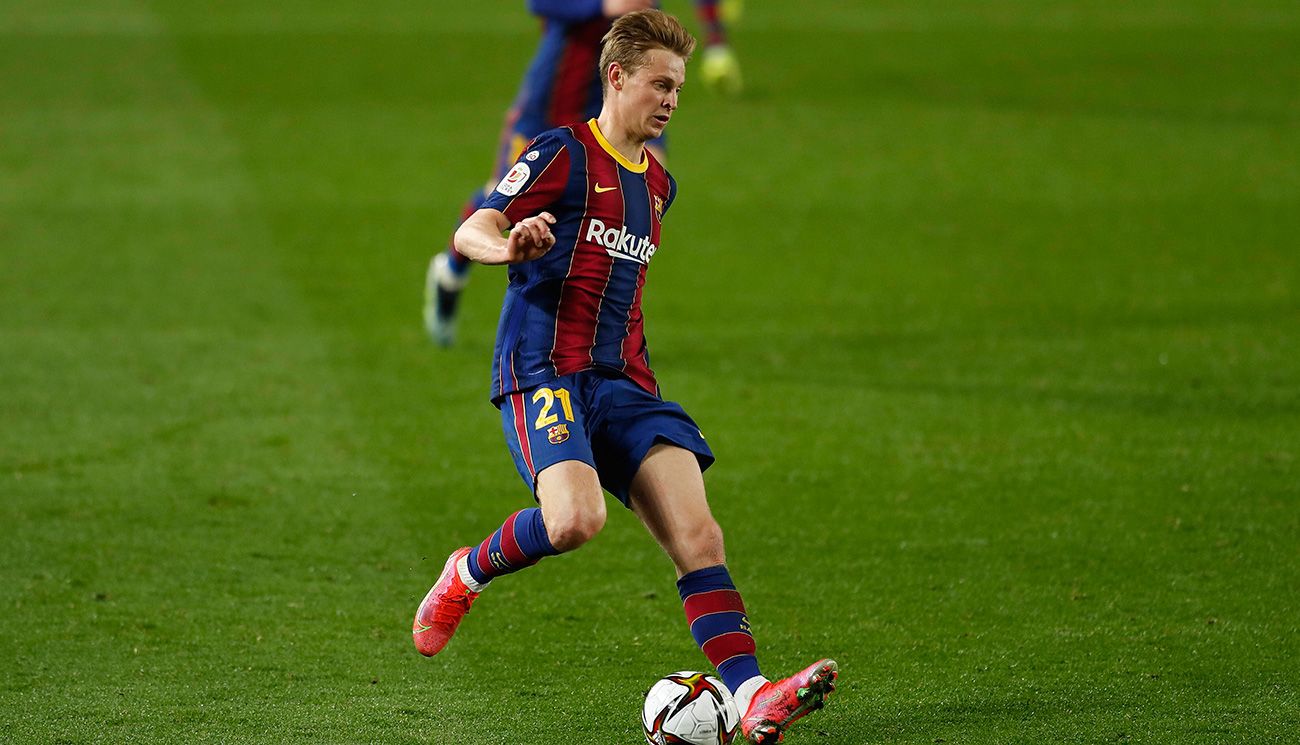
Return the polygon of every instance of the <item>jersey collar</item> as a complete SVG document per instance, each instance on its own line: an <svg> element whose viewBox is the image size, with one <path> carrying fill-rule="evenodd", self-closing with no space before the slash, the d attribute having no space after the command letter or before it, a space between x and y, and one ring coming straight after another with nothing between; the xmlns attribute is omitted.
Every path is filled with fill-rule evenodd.
<svg viewBox="0 0 1300 745"><path fill-rule="evenodd" d="M596 118L592 118L587 123L596 140L604 150L626 169L634 173L644 173L648 168L649 161L644 152L641 163L634 164L613 147L607 140L599 129Z"/></svg>

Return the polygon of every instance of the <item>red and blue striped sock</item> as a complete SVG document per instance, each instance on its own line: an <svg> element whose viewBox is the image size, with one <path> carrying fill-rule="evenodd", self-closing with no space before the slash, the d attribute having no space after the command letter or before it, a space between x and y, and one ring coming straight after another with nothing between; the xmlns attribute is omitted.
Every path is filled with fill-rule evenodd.
<svg viewBox="0 0 1300 745"><path fill-rule="evenodd" d="M677 582L692 635L703 652L718 671L724 682L731 691L737 691L742 683L761 674L755 655L756 645L750 629L742 599L735 587L725 566L718 565L694 571L682 576Z"/></svg>
<svg viewBox="0 0 1300 745"><path fill-rule="evenodd" d="M535 507L518 511L505 520L502 526L488 537L467 556L467 570L476 582L484 585L496 576L512 573L533 565L542 558L560 553L552 545L544 525L541 509Z"/></svg>
<svg viewBox="0 0 1300 745"><path fill-rule="evenodd" d="M726 43L725 31L720 18L719 7L719 0L696 0L697 14L707 33L707 45L712 46Z"/></svg>

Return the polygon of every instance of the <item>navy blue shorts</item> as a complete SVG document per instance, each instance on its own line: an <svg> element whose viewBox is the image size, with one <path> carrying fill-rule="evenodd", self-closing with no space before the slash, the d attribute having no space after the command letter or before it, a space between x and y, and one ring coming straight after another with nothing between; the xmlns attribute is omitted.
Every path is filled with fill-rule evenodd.
<svg viewBox="0 0 1300 745"><path fill-rule="evenodd" d="M603 487L629 507L629 487L646 454L655 443L672 443L695 454L703 472L715 459L697 425L677 403L665 401L618 374L586 371L553 380L522 392L511 393L499 402L505 436L517 469L528 487L536 492L536 474L561 461L578 460L594 467Z"/></svg>

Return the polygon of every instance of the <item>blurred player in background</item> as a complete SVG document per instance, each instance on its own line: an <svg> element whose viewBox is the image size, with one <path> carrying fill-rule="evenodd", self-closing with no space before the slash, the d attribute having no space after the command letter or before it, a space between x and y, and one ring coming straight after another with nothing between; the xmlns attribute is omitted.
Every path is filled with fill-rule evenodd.
<svg viewBox="0 0 1300 745"><path fill-rule="evenodd" d="M493 185L499 181L529 141L542 132L561 125L584 121L600 113L601 89L598 66L601 39L608 30L613 19L626 13L657 6L656 0L529 0L528 9L543 21L542 38L511 109L507 112L493 174L484 188L473 195L462 210L461 221L480 207ZM469 262L450 245L432 259L425 278L424 324L432 339L442 347L454 344L459 297L469 278ZM695 0L696 12L706 32L707 45L703 55L702 75L707 85L725 93L737 94L741 87L740 68L727 42L723 18L737 18L741 0ZM662 138L650 143L657 157L663 160L665 152Z"/></svg>
<svg viewBox="0 0 1300 745"><path fill-rule="evenodd" d="M479 594L499 577L523 570L550 556L580 548L605 526L605 489L635 513L672 561L690 633L734 695L747 743L775 745L792 723L824 704L839 671L834 660L823 659L790 677L771 682L761 674L745 606L725 562L722 530L711 514L701 473L715 460L697 425L678 404L664 400L649 362L641 303L649 263L659 250L661 226L678 193L676 183L647 145L662 134L677 109L687 61L697 43L675 19L655 9L620 16L609 32L599 60L605 100L598 117L546 131L531 142L480 207L458 228L453 241L466 258L510 267L493 360L492 401L499 407L505 437L518 471L540 506L518 510L479 544L454 550L416 612L412 628L414 646L427 657L443 650ZM796 550L785 558L802 561Z"/></svg>

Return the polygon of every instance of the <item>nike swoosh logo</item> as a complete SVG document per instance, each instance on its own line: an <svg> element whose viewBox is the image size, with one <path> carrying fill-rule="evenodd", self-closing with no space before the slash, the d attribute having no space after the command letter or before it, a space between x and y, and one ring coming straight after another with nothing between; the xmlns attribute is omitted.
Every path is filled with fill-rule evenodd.
<svg viewBox="0 0 1300 745"><path fill-rule="evenodd" d="M604 193L618 189L618 186L612 187L601 187L598 182L594 187L595 193Z"/></svg>
<svg viewBox="0 0 1300 745"><path fill-rule="evenodd" d="M759 702L760 707L766 706L775 702L779 701L782 697L782 693L777 693Z"/></svg>

